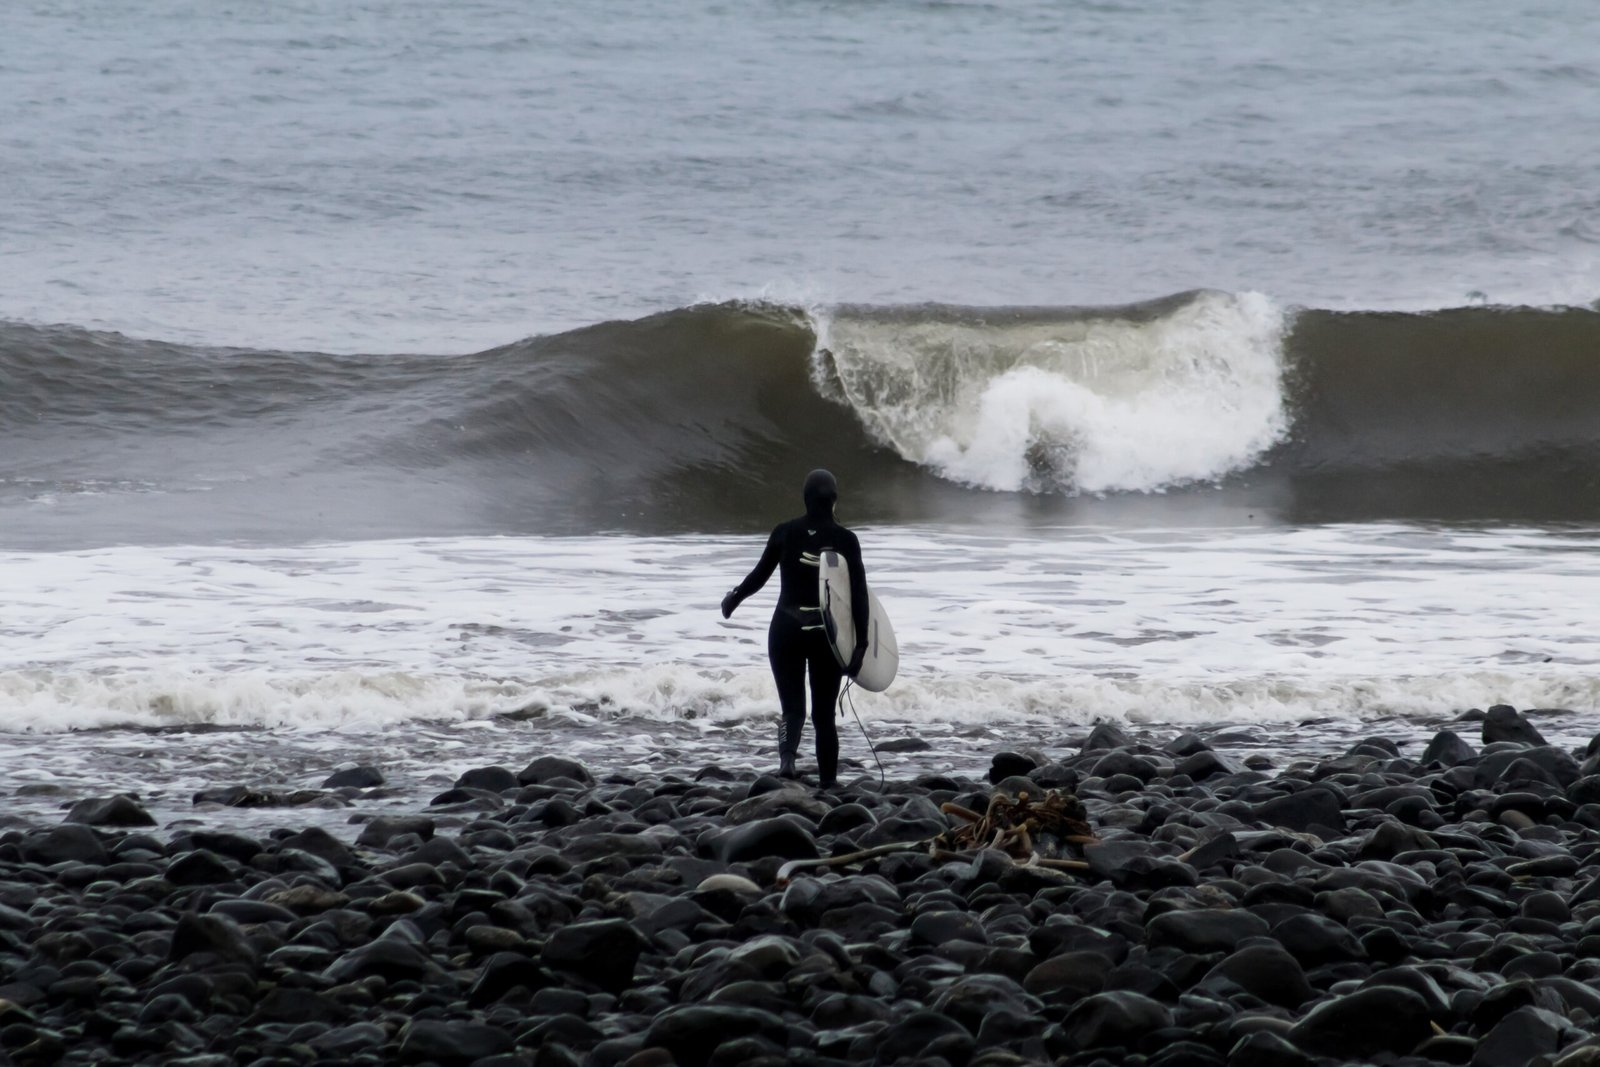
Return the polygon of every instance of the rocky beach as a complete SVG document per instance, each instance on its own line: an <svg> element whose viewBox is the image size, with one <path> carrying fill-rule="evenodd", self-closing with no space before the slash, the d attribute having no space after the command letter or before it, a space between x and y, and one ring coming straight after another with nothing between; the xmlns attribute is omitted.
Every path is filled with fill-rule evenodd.
<svg viewBox="0 0 1600 1067"><path fill-rule="evenodd" d="M889 777L861 774L828 791L719 763L640 774L539 753L521 767L475 767L408 814L365 802L384 795L380 768L348 766L302 796L222 783L193 797L195 813L162 825L136 796L65 799L65 817L0 834L0 1049L12 1063L539 1065L801 1064L1112 1065L1474 1064L1484 1067L1600 1063L1600 742L1579 749L1545 743L1539 714L1498 706L1404 735L1393 721L1339 751L1240 758L1221 731L1131 731L1105 724L1036 750L1023 743L981 754L988 773L910 773L926 740L886 741ZM295 806L349 807L344 833Z"/></svg>

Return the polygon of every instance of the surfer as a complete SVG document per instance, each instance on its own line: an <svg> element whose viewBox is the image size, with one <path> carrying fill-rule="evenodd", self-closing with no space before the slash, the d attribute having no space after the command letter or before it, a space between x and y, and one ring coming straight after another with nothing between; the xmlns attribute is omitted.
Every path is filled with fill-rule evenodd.
<svg viewBox="0 0 1600 1067"><path fill-rule="evenodd" d="M724 597L720 610L727 619L744 599L762 588L776 568L780 574L780 593L768 632L768 656L778 692L782 716L779 734L780 776L796 778L795 762L806 715L807 670L820 782L825 787L837 781L838 739L833 714L844 674L854 676L860 669L867 646L868 595L857 536L833 519L838 496L837 481L828 470L817 469L808 474L803 489L806 514L775 526L760 559L747 578ZM818 599L819 554L829 549L840 553L848 563L856 644L851 662L841 671L825 629Z"/></svg>

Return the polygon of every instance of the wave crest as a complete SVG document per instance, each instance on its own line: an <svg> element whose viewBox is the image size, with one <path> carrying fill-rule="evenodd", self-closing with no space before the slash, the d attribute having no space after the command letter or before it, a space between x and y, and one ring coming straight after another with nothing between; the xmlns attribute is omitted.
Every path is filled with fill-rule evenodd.
<svg viewBox="0 0 1600 1067"><path fill-rule="evenodd" d="M1265 296L1204 292L1133 307L1100 310L927 308L913 318L905 310L843 309L824 324L820 366L871 433L903 457L962 484L1001 491L1076 492L1151 491L1185 483L1215 480L1250 464L1282 438L1287 428L1281 384L1283 315Z"/></svg>

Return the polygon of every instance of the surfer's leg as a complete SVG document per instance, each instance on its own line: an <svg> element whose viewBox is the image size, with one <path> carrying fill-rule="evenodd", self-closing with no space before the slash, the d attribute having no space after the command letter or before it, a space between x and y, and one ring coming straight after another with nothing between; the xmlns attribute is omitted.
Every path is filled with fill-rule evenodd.
<svg viewBox="0 0 1600 1067"><path fill-rule="evenodd" d="M768 649L769 661L777 689L781 711L779 738L780 774L792 777L806 712L806 658L802 633L797 626L788 625L781 614L776 614L769 629Z"/></svg>
<svg viewBox="0 0 1600 1067"><path fill-rule="evenodd" d="M818 630L812 634L820 639L809 642L807 647L810 681L812 721L816 736L816 748L821 785L827 786L836 782L839 745L836 724L836 707L843 675L827 639Z"/></svg>

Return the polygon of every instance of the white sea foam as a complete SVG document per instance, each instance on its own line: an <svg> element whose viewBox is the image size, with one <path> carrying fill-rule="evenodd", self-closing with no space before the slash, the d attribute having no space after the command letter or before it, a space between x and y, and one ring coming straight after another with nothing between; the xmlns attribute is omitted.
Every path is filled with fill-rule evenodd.
<svg viewBox="0 0 1600 1067"><path fill-rule="evenodd" d="M774 700L764 659L769 587L727 622L716 614L719 595L755 561L759 538L458 539L326 544L291 548L143 547L1 556L0 729L15 732L205 723L378 733L407 720L471 723L512 714L595 724L626 717L717 725L772 717ZM889 693L854 695L864 716L905 721L1242 722L1440 713L1493 703L1600 710L1600 644L1591 606L1600 600L1600 555L1587 531L1442 530L1370 525L1293 530L1129 531L1066 529L1003 537L920 528L862 529L870 578L894 617L905 665Z"/></svg>
<svg viewBox="0 0 1600 1067"><path fill-rule="evenodd" d="M1249 464L1281 438L1287 426L1282 387L1282 312L1261 294L1206 293L1154 319L1104 318L1008 321L1003 315L921 319L838 313L819 321L819 374L835 380L870 432L903 457L965 484L997 490L1149 491L1183 483L1218 479Z"/></svg>

